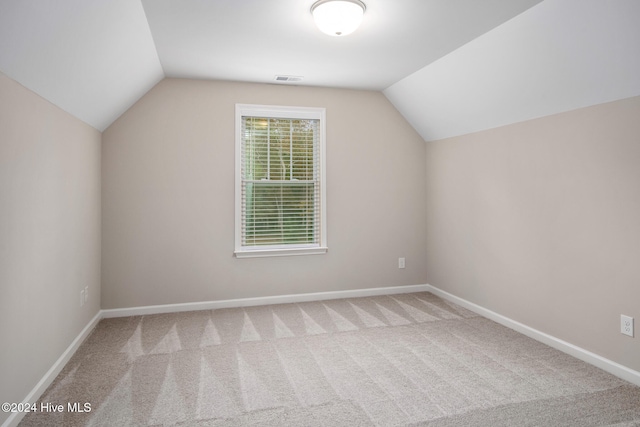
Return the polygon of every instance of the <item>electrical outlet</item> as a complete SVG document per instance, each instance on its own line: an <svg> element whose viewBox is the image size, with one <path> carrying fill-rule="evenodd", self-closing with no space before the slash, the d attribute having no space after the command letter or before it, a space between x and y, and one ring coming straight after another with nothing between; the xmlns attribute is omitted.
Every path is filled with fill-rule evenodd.
<svg viewBox="0 0 640 427"><path fill-rule="evenodd" d="M80 293L80 307L82 307L84 305L85 301L85 291L83 288Z"/></svg>
<svg viewBox="0 0 640 427"><path fill-rule="evenodd" d="M405 259L406 258L402 257L398 259L398 268L403 269L405 268Z"/></svg>
<svg viewBox="0 0 640 427"><path fill-rule="evenodd" d="M621 315L621 333L628 336L633 337L634 335L634 320L631 316Z"/></svg>

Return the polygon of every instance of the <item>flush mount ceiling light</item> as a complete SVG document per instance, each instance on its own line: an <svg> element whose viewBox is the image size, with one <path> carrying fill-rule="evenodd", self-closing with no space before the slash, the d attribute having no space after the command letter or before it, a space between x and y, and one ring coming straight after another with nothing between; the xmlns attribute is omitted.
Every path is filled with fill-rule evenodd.
<svg viewBox="0 0 640 427"><path fill-rule="evenodd" d="M311 12L318 28L323 32L332 36L342 36L347 35L355 31L361 23L366 7L362 1L356 0L319 0L312 5Z"/></svg>

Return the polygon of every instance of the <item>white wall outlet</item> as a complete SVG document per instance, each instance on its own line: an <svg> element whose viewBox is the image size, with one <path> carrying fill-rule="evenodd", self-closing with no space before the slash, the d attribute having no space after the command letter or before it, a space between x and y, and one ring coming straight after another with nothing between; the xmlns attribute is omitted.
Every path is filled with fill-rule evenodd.
<svg viewBox="0 0 640 427"><path fill-rule="evenodd" d="M632 337L634 336L634 320L631 316L621 315L621 333Z"/></svg>
<svg viewBox="0 0 640 427"><path fill-rule="evenodd" d="M80 307L82 307L84 305L85 301L85 291L83 288L80 293Z"/></svg>
<svg viewBox="0 0 640 427"><path fill-rule="evenodd" d="M86 304L88 302L89 296L89 289L87 285L84 289L84 303Z"/></svg>
<svg viewBox="0 0 640 427"><path fill-rule="evenodd" d="M400 257L398 260L398 268L403 269L405 268L405 259L404 257Z"/></svg>

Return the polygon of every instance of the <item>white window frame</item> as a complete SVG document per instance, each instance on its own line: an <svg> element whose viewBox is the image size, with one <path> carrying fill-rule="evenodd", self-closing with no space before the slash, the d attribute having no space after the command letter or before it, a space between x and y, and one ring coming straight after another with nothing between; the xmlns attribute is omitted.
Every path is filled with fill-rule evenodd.
<svg viewBox="0 0 640 427"><path fill-rule="evenodd" d="M235 249L234 253L237 258L323 254L327 252L326 187L326 112L324 108L261 105L245 104L236 104L235 113ZM320 180L320 230L319 237L320 241L314 244L288 245L273 245L261 247L250 247L242 246L242 121L243 117L285 118L290 119L318 119L320 132L319 143L320 162L319 166Z"/></svg>

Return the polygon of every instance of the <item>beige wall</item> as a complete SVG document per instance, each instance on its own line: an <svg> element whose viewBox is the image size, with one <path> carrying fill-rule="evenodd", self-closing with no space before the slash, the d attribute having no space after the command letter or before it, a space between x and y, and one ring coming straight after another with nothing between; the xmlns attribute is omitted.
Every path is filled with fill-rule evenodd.
<svg viewBox="0 0 640 427"><path fill-rule="evenodd" d="M100 133L64 112L0 73L0 344L0 402L21 402L100 309ZM80 290L89 285L91 300L80 309ZM0 412L0 425L9 415Z"/></svg>
<svg viewBox="0 0 640 427"><path fill-rule="evenodd" d="M102 158L103 210L102 302L105 309L127 307L416 284L425 284L425 143L380 92L373 92L288 86L174 79L164 79L104 132ZM234 259L234 103L244 103L325 107L327 115L327 163L328 253L324 255L251 259ZM406 270L397 269L399 256L406 257Z"/></svg>
<svg viewBox="0 0 640 427"><path fill-rule="evenodd" d="M100 134L0 73L0 342L12 343L0 352L0 401L18 401L24 398L100 308L100 169L102 173L102 308L113 308L427 283L639 371L640 340L619 334L619 314L640 317L640 96L451 139L425 143L379 92L172 79L165 79L104 132L101 154ZM251 103L327 107L328 207L329 251L327 255L236 260L233 256L234 194L234 103ZM79 308L79 290L89 284L91 299L87 306ZM398 256L407 258L407 269L397 269Z"/></svg>
<svg viewBox="0 0 640 427"><path fill-rule="evenodd" d="M446 291L631 368L640 372L640 96L464 136L428 143L426 167L427 196L428 282ZM636 339L620 335L620 313L636 318Z"/></svg>

